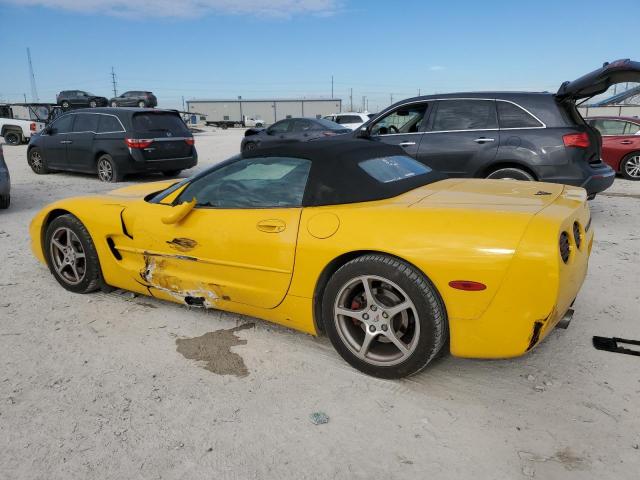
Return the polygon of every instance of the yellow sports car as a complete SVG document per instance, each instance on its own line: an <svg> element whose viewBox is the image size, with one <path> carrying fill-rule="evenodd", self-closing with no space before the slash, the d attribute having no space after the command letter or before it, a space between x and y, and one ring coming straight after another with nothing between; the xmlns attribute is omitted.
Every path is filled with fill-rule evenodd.
<svg viewBox="0 0 640 480"><path fill-rule="evenodd" d="M341 356L359 370L382 378L398 378L422 370L446 344L454 356L482 358L501 358L522 355L541 341L560 322L566 322L585 276L593 237L584 189L554 184L497 180L447 179L406 155L402 148L359 139L328 139L255 150L239 155L184 181L143 184L119 189L105 195L66 199L45 207L33 220L30 231L33 251L66 290L83 293L111 286L183 304L224 310L258 317L315 335L325 332Z"/></svg>

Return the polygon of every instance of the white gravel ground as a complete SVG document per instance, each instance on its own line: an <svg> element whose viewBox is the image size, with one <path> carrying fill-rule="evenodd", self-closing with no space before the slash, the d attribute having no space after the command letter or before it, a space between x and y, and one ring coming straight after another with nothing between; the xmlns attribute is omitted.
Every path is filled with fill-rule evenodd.
<svg viewBox="0 0 640 480"><path fill-rule="evenodd" d="M232 349L247 364L248 376L218 375L176 352L176 338L194 337L254 320L214 311L205 312L123 293L76 295L63 290L29 251L27 227L36 210L56 199L112 189L91 176L63 173L37 177L27 166L24 146L3 148L13 179L12 206L0 216L0 479L352 479L356 478L415 479L638 479L640 468L640 357L597 351L590 345L593 334L640 339L640 184L617 179L613 189L591 202L596 238L588 278L575 305L576 313L569 330L555 330L533 353L521 358L502 361L477 361L444 357L419 375L402 381L384 381L364 376L344 363L328 342L259 321L251 328L236 332L240 340ZM230 129L197 135L201 169L237 152L242 132ZM315 425L309 417L319 411L330 417L328 423ZM147 176L129 181L151 181L161 177Z"/></svg>

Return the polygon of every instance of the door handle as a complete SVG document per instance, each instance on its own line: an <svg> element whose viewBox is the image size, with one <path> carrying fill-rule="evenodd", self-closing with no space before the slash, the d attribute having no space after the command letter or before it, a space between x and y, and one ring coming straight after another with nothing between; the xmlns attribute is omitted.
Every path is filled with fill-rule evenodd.
<svg viewBox="0 0 640 480"><path fill-rule="evenodd" d="M399 145L399 146L404 147L415 145L416 145L416 142L401 142Z"/></svg>
<svg viewBox="0 0 640 480"><path fill-rule="evenodd" d="M287 224L283 221L278 219L269 219L258 222L257 229L263 232L268 233L279 233L285 230Z"/></svg>
<svg viewBox="0 0 640 480"><path fill-rule="evenodd" d="M60 144L71 144L74 143L70 140L62 140L61 139Z"/></svg>
<svg viewBox="0 0 640 480"><path fill-rule="evenodd" d="M489 142L493 142L496 140L493 138L488 138L482 137L474 140L474 142L478 143L482 144L481 143Z"/></svg>
<svg viewBox="0 0 640 480"><path fill-rule="evenodd" d="M620 142L620 144L625 145L629 145L633 143L632 141L628 140L624 140Z"/></svg>

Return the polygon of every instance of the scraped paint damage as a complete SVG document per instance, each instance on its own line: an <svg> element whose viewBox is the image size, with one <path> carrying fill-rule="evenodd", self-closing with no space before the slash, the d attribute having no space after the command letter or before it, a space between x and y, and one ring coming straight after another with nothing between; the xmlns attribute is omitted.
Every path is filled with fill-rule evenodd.
<svg viewBox="0 0 640 480"><path fill-rule="evenodd" d="M174 238L173 240L165 242L172 248L181 252L187 252L191 250L197 246L197 241L187 238Z"/></svg>
<svg viewBox="0 0 640 480"><path fill-rule="evenodd" d="M184 281L178 277L164 273L167 267L167 263L171 258L180 259L185 259L181 256L177 255L175 257L155 255L145 252L144 256L145 266L140 272L140 277L150 292L153 289L165 292L179 301L187 305L208 308L216 308L217 303L221 300L231 300L229 296L223 293L222 286L215 284L208 284L199 282L188 286L184 285ZM191 257L187 257L187 259L197 261Z"/></svg>

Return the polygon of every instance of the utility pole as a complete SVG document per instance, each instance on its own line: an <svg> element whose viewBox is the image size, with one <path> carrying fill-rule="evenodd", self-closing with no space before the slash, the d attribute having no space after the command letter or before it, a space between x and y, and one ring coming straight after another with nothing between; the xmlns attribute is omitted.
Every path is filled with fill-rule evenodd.
<svg viewBox="0 0 640 480"><path fill-rule="evenodd" d="M36 87L35 77L33 69L30 51L30 49L28 46L27 51L30 81L31 85L31 92L32 102L39 102L39 99ZM26 102L26 94L25 96L25 104Z"/></svg>
<svg viewBox="0 0 640 480"><path fill-rule="evenodd" d="M391 92L390 97L390 103L392 106L393 102L393 95Z"/></svg>
<svg viewBox="0 0 640 480"><path fill-rule="evenodd" d="M334 77L335 76L331 75L331 99L335 98L334 97Z"/></svg>
<svg viewBox="0 0 640 480"><path fill-rule="evenodd" d="M350 88L350 111L353 111L353 88Z"/></svg>
<svg viewBox="0 0 640 480"><path fill-rule="evenodd" d="M418 96L421 96L421 90L422 89L418 88Z"/></svg>
<svg viewBox="0 0 640 480"><path fill-rule="evenodd" d="M363 95L362 98L362 112L363 112L367 109L365 108L366 106L366 96Z"/></svg>
<svg viewBox="0 0 640 480"><path fill-rule="evenodd" d="M27 100L26 93L23 93L24 101L24 103L27 103Z"/></svg>
<svg viewBox="0 0 640 480"><path fill-rule="evenodd" d="M182 110L185 111L186 111L185 108L185 103L184 96L180 97L182 98Z"/></svg>
<svg viewBox="0 0 640 480"><path fill-rule="evenodd" d="M112 84L114 97L117 97L117 86L116 77L113 66L112 67L111 72L112 80Z"/></svg>

